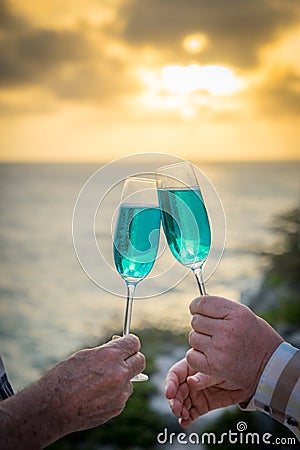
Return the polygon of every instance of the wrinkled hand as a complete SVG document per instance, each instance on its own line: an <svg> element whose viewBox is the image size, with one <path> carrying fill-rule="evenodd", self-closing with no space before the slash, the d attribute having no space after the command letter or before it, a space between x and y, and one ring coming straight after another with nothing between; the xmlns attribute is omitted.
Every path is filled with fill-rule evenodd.
<svg viewBox="0 0 300 450"><path fill-rule="evenodd" d="M257 316L246 306L221 297L209 296L204 296L193 301L190 306L190 311L193 316L192 321L193 330L190 334L189 341L192 348L187 353L186 358L188 363L194 371L201 372L212 377L225 380L237 388L246 391L248 399L255 393L259 379L268 361L275 350L283 341L283 340L267 322Z"/></svg>
<svg viewBox="0 0 300 450"><path fill-rule="evenodd" d="M69 433L88 428L94 427L121 413L133 388L130 380L145 368L145 357L139 352L140 346L139 339L133 335L129 335L111 341L93 349L81 350L55 366L50 370L38 381L22 391L0 403L0 438L1 444L6 450L24 449L39 450L52 442Z"/></svg>
<svg viewBox="0 0 300 450"><path fill-rule="evenodd" d="M203 373L197 372L190 367L186 359L182 359L169 370L166 380L165 394L170 404L172 411L179 419L179 423L183 428L187 428L194 420L212 410L231 405L244 401L247 396L247 392L238 388L231 383L220 379L217 379Z"/></svg>
<svg viewBox="0 0 300 450"><path fill-rule="evenodd" d="M96 348L79 351L53 368L45 377L40 380L43 390L50 390L56 397L56 401L59 407L59 416L70 426L68 432L93 427L100 424L121 413L133 389L131 379L145 368L145 357L139 351L140 343L137 337L133 335L116 339Z"/></svg>

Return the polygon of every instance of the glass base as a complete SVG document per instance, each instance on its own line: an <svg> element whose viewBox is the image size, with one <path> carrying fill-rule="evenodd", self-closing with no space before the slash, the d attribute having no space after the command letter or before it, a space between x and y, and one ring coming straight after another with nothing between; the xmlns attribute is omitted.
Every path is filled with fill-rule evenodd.
<svg viewBox="0 0 300 450"><path fill-rule="evenodd" d="M142 373L138 374L134 377L131 380L131 381L136 382L140 382L147 381L149 379L148 375L144 374L145 373Z"/></svg>

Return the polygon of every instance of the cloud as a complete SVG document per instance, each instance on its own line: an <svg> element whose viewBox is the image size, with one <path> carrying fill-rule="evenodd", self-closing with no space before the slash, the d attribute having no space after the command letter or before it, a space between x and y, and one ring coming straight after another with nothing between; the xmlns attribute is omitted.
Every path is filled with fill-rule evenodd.
<svg viewBox="0 0 300 450"><path fill-rule="evenodd" d="M52 73L60 70L63 65L70 64L80 64L96 57L96 52L85 34L80 28L74 29L55 29L38 27L31 23L17 12L13 11L8 2L4 0L0 0L0 29L1 33L0 48L0 83L6 87L25 84L30 84L42 81L48 77L49 72Z"/></svg>
<svg viewBox="0 0 300 450"><path fill-rule="evenodd" d="M299 117L300 111L300 73L298 73L292 69L277 68L277 72L274 68L273 78L270 78L255 89L252 89L249 95L254 100L258 107L258 110L263 114L270 116L276 117L276 116L280 117L282 113L287 114L294 115Z"/></svg>
<svg viewBox="0 0 300 450"><path fill-rule="evenodd" d="M0 0L0 29L5 30L16 30L22 28L26 26L26 22L23 17L17 14L12 13L11 9L9 6L8 2L5 0Z"/></svg>
<svg viewBox="0 0 300 450"><path fill-rule="evenodd" d="M74 31L59 31L40 29L30 29L26 29L12 33L2 39L0 57L0 84L7 86L26 84L44 80L51 72L59 69L62 64L71 63L76 63L84 61L88 58L86 40Z"/></svg>
<svg viewBox="0 0 300 450"><path fill-rule="evenodd" d="M126 2L119 12L123 21L122 38L132 45L151 45L166 51L175 58L181 58L182 62L190 56L183 52L182 41L189 34L199 32L206 35L210 44L201 53L199 57L202 63L210 63L227 64L242 67L249 67L255 65L258 59L258 50L275 37L279 32L295 23L299 18L299 9L297 3L292 0L251 0L245 1L235 0L174 0L132 0Z"/></svg>
<svg viewBox="0 0 300 450"><path fill-rule="evenodd" d="M184 0L124 0L120 2L105 2L106 8L110 5L115 8L109 22L88 21L87 13L81 17L82 11L68 25L61 21L55 28L53 16L50 24L46 20L41 22L32 14L22 15L17 8L18 2L0 1L0 87L2 94L0 106L10 114L18 108L18 101L9 106L7 92L14 93L14 100L22 89L30 94L23 98L29 99L31 91L44 92L45 112L52 108L51 101L57 106L57 100L79 102L105 107L109 102L127 99L147 90L138 74L138 69L157 71L170 64L191 65L191 58L182 45L183 38L192 33L201 32L208 37L208 45L197 55L193 55L193 62L202 66L206 64L232 65L236 73L244 69L261 70L258 61L261 48L291 27L300 18L294 0ZM294 77L275 77L270 73L263 87L253 91L257 104L261 101L268 112L274 92L277 100L276 107L282 104L282 110L296 112L298 96ZM96 18L101 16L101 2L87 1L86 9L92 6ZM58 2L60 6L59 15L65 17L69 2ZM20 102L20 114L30 110L31 106ZM32 101L32 110L37 111L36 99L35 95ZM243 99L247 100L251 93L246 92ZM226 112L226 104L220 113Z"/></svg>
<svg viewBox="0 0 300 450"><path fill-rule="evenodd" d="M68 63L76 63L86 59L89 55L89 49L85 37L73 30L57 30L37 28L9 8L9 3L2 0L0 2L0 29L1 33L0 48L0 85L6 87L29 84L44 80L51 71L59 68L61 64Z"/></svg>
<svg viewBox="0 0 300 450"><path fill-rule="evenodd" d="M78 24L72 29L67 28L55 29L38 27L15 12L10 8L8 2L0 0L0 10L3 14L0 24L2 37L0 41L0 88L13 90L23 88L30 89L34 86L39 86L52 93L53 97L76 101L86 101L94 103L115 98L124 94L129 95L141 87L130 71L130 67L126 62L123 55L110 54L108 50L108 38L103 30L85 22L84 24ZM2 107L5 107L6 102L2 102Z"/></svg>

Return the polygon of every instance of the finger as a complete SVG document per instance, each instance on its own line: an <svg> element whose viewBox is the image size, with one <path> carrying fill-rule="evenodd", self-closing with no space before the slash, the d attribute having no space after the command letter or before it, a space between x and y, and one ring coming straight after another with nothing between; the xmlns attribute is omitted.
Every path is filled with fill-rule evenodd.
<svg viewBox="0 0 300 450"><path fill-rule="evenodd" d="M122 336L117 335L113 335L112 338L112 340L118 339Z"/></svg>
<svg viewBox="0 0 300 450"><path fill-rule="evenodd" d="M188 428L193 421L199 417L199 416L198 412L196 408L191 408L188 412L188 416L185 416L179 419L179 423L182 428Z"/></svg>
<svg viewBox="0 0 300 450"><path fill-rule="evenodd" d="M120 349L124 360L138 352L141 346L138 337L132 334L131 334L124 336L117 339L114 339L110 341L106 344L105 345Z"/></svg>
<svg viewBox="0 0 300 450"><path fill-rule="evenodd" d="M206 316L204 316L200 314L194 314L192 317L191 324L192 328L199 333L205 334L209 336L211 336L217 333L219 333L221 327L223 323L223 319L216 319Z"/></svg>
<svg viewBox="0 0 300 450"><path fill-rule="evenodd" d="M178 421L180 426L185 429L188 428L193 421L193 419L189 417L186 419L182 418L178 419L180 420Z"/></svg>
<svg viewBox="0 0 300 450"><path fill-rule="evenodd" d="M172 373L171 373L167 382L165 392L166 398L169 400L176 398L180 401L182 402L186 399L189 394L189 390L188 385L184 382L179 384L176 374Z"/></svg>
<svg viewBox="0 0 300 450"><path fill-rule="evenodd" d="M169 402L170 404L171 409L173 413L176 417L181 417L181 413L183 405L181 401L176 398L174 398Z"/></svg>
<svg viewBox="0 0 300 450"><path fill-rule="evenodd" d="M192 369L198 372L201 372L205 374L210 375L212 376L210 366L209 366L207 358L205 354L199 351L194 349L190 349L186 354L186 358L188 363Z"/></svg>
<svg viewBox="0 0 300 450"><path fill-rule="evenodd" d="M185 381L188 374L188 367L187 363L185 359L182 359L171 367L166 377L165 388L165 394L168 399L172 398L175 396L178 389L179 385Z"/></svg>
<svg viewBox="0 0 300 450"><path fill-rule="evenodd" d="M176 398L183 403L185 402L189 395L189 387L185 381L184 383L180 384L178 390L176 394Z"/></svg>
<svg viewBox="0 0 300 450"><path fill-rule="evenodd" d="M110 408L120 407L124 408L129 397L132 395L133 391L133 385L131 381L127 380L126 382L122 383L122 387L120 383L111 395L110 402Z"/></svg>
<svg viewBox="0 0 300 450"><path fill-rule="evenodd" d="M180 418L184 420L187 420L188 419L190 415L189 410L189 408L184 405L183 406L180 414Z"/></svg>
<svg viewBox="0 0 300 450"><path fill-rule="evenodd" d="M170 406L175 416L180 417L187 417L188 415L185 411L190 407L190 403L188 404L189 387L188 387L187 383L183 383L181 384L180 384L178 389L169 401Z"/></svg>
<svg viewBox="0 0 300 450"><path fill-rule="evenodd" d="M189 411L192 405L191 398L188 396L184 402L183 411L185 408L188 412ZM184 417L184 415L182 412L182 417Z"/></svg>
<svg viewBox="0 0 300 450"><path fill-rule="evenodd" d="M136 375L140 373L144 370L146 366L146 363L145 356L141 353L140 352L133 355L126 359L125 363L129 370L128 373L128 381Z"/></svg>
<svg viewBox="0 0 300 450"><path fill-rule="evenodd" d="M176 373L172 371L169 371L166 378L165 387L165 394L166 398L170 400L171 399L175 397L178 390L179 384L179 382L178 377Z"/></svg>
<svg viewBox="0 0 300 450"><path fill-rule="evenodd" d="M230 313L234 307L236 308L237 303L231 300L221 297L213 296L205 296L194 299L190 305L190 310L191 314L202 314L202 315L218 319L222 319L226 317Z"/></svg>
<svg viewBox="0 0 300 450"><path fill-rule="evenodd" d="M187 418L189 415L188 409L190 408L191 402L186 401L189 399L183 400L182 396L178 396L170 400L169 403L172 411L175 416L179 418L180 417Z"/></svg>
<svg viewBox="0 0 300 450"><path fill-rule="evenodd" d="M212 347L212 337L204 334L199 333L195 331L191 331L189 335L189 342L192 348L201 352L205 354L207 354Z"/></svg>
<svg viewBox="0 0 300 450"><path fill-rule="evenodd" d="M187 383L195 390L203 390L211 386L218 384L224 380L217 379L206 374L199 372L196 373L196 374L187 378Z"/></svg>

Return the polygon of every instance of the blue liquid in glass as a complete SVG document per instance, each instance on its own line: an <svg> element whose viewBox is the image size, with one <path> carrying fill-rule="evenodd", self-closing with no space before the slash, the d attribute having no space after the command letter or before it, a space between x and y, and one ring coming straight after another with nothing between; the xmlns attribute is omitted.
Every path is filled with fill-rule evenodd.
<svg viewBox="0 0 300 450"><path fill-rule="evenodd" d="M185 189L158 189L158 194L161 210L163 227L167 240L169 246L174 256L180 263L189 267L194 268L206 259L210 249L211 243L211 234L209 220L208 216L200 190L197 188L187 188Z"/></svg>
<svg viewBox="0 0 300 450"><path fill-rule="evenodd" d="M130 281L138 281L144 278L151 270L155 260L158 248L159 241L160 221L160 209L157 207L138 207L131 205L122 205L119 210L113 248L115 265L118 271L125 280Z"/></svg>

